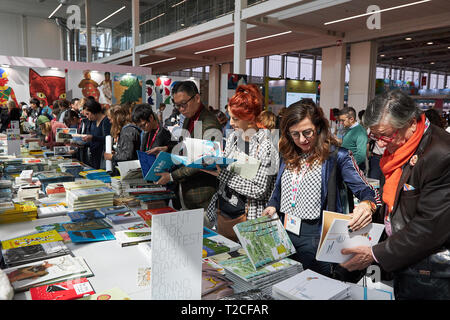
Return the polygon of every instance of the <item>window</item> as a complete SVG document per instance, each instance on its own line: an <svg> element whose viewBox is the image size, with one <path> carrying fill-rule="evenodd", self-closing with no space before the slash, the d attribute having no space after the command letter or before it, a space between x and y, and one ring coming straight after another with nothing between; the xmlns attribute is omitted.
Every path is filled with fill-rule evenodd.
<svg viewBox="0 0 450 320"><path fill-rule="evenodd" d="M264 75L264 58L262 57L258 57L260 58L253 58L252 61L252 76L263 77Z"/></svg>
<svg viewBox="0 0 450 320"><path fill-rule="evenodd" d="M407 71L409 70L405 71L405 79L403 80L408 81L413 81L413 72L411 71Z"/></svg>
<svg viewBox="0 0 450 320"><path fill-rule="evenodd" d="M443 75L438 75L437 88L440 89L444 89L444 80L445 76Z"/></svg>
<svg viewBox="0 0 450 320"><path fill-rule="evenodd" d="M279 78L281 75L282 74L281 69L281 56L279 55L272 55L274 56L269 56L269 77Z"/></svg>
<svg viewBox="0 0 450 320"><path fill-rule="evenodd" d="M420 72L416 71L414 71L414 73L413 80L416 87L419 87L420 85L420 81L419 76Z"/></svg>
<svg viewBox="0 0 450 320"><path fill-rule="evenodd" d="M300 80L312 80L312 64L313 60L308 58L301 58L301 69Z"/></svg>
<svg viewBox="0 0 450 320"><path fill-rule="evenodd" d="M345 82L348 83L350 79L350 64L346 64L345 71Z"/></svg>
<svg viewBox="0 0 450 320"><path fill-rule="evenodd" d="M316 60L316 80L321 81L322 62L321 60L317 59Z"/></svg>
<svg viewBox="0 0 450 320"><path fill-rule="evenodd" d="M432 89L438 88L437 87L437 74L431 74L430 80L430 84L429 88Z"/></svg>
<svg viewBox="0 0 450 320"><path fill-rule="evenodd" d="M286 66L286 77L292 79L296 79L298 76L298 65L299 61L298 57L293 57L289 56L287 57Z"/></svg>
<svg viewBox="0 0 450 320"><path fill-rule="evenodd" d="M384 67L377 67L376 70L376 79L384 79Z"/></svg>
<svg viewBox="0 0 450 320"><path fill-rule="evenodd" d="M250 75L251 77L250 68L251 59L247 59L246 62L246 73L249 77Z"/></svg>

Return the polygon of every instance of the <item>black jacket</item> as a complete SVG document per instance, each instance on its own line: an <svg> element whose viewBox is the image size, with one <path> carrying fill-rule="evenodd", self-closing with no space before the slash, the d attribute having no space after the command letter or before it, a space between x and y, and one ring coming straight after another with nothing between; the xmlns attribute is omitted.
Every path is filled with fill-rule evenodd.
<svg viewBox="0 0 450 320"><path fill-rule="evenodd" d="M132 124L127 124L121 129L118 140L117 147L114 154L112 158L114 168L118 162L123 161L138 160L137 151L140 150L141 138L140 139L141 131L136 125Z"/></svg>

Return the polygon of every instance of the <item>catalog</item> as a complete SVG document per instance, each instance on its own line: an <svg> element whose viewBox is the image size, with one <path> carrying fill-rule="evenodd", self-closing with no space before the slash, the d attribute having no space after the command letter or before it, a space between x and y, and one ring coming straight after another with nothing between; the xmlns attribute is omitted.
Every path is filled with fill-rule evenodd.
<svg viewBox="0 0 450 320"><path fill-rule="evenodd" d="M341 250L345 248L350 248L360 246L372 246L378 243L378 242L384 229L384 224L371 223L367 226L359 230L350 233L348 230L348 222L352 218L348 215L327 211L323 211L322 230L319 244L316 255L317 261L322 261L336 263L342 263L347 261L353 256L349 255L342 255Z"/></svg>
<svg viewBox="0 0 450 320"><path fill-rule="evenodd" d="M115 240L115 238L111 231L108 229L97 229L97 230L75 231L68 231L68 233L73 243L93 242L102 241Z"/></svg>

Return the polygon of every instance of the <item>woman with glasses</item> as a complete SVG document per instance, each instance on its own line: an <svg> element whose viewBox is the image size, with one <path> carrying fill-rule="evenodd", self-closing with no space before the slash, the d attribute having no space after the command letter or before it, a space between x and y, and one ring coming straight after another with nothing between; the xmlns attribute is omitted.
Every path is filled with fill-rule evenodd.
<svg viewBox="0 0 450 320"><path fill-rule="evenodd" d="M210 221L217 221L217 229L219 233L237 242L237 238L232 228L236 224L243 221L260 217L273 189L273 185L278 168L279 158L277 150L270 140L270 135L263 129L259 130L257 126L258 117L262 109L262 96L258 88L254 85L240 85L229 102L230 125L234 129L227 138L224 156L229 158L244 159L248 157L248 162L252 164L243 172L239 173L234 163L230 165L226 169L214 171L204 171L217 176L219 183L218 192L214 194L207 209L207 214ZM254 174L248 173L253 170Z"/></svg>
<svg viewBox="0 0 450 320"><path fill-rule="evenodd" d="M350 232L363 228L371 222L378 203L378 193L369 184L360 171L351 153L346 149L337 147L338 143L333 137L329 129L328 121L324 116L323 111L312 102L303 100L289 106L286 111L281 122L279 147L281 162L273 193L262 215L273 216L276 212L285 224L288 234L296 249L296 259L303 264L304 269L310 269L327 276L333 276L332 264L315 260L316 254L321 232L322 214L323 210L342 212L342 206L339 193L339 186L343 180L361 202L355 208L348 226ZM293 224L301 226L296 229ZM342 278L341 276L334 274L335 277Z"/></svg>

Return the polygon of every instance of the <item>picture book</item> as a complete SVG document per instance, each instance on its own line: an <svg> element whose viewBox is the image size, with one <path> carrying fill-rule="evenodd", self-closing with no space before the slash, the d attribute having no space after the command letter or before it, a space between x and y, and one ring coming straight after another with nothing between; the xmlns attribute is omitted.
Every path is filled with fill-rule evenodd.
<svg viewBox="0 0 450 320"><path fill-rule="evenodd" d="M271 219L266 216L263 216L259 218L246 221L235 225L233 228L242 246L246 252L255 269L265 265L266 264L276 261L294 254L296 251L288 235L279 218Z"/></svg>
<svg viewBox="0 0 450 320"><path fill-rule="evenodd" d="M384 224L371 223L363 228L350 233L348 230L348 222L352 218L348 215L327 211L323 211L322 220L322 229L319 244L316 255L317 261L322 261L336 263L342 263L347 261L353 256L341 254L341 250L345 248L350 248L358 246L372 246L378 243L379 240L384 229Z"/></svg>
<svg viewBox="0 0 450 320"><path fill-rule="evenodd" d="M110 214L126 212L130 210L127 206L123 205L119 205L121 206L113 206L101 208L98 209L98 211L106 216Z"/></svg>
<svg viewBox="0 0 450 320"><path fill-rule="evenodd" d="M129 161L121 161L117 163L117 166L120 173L120 180L130 180L140 178L142 178L142 173L141 166L139 160L133 160Z"/></svg>
<svg viewBox="0 0 450 320"><path fill-rule="evenodd" d="M112 226L102 219L97 219L93 220L83 221L78 222L68 223L63 223L62 225L65 229L67 231L81 231L88 230L107 229L112 228Z"/></svg>
<svg viewBox="0 0 450 320"><path fill-rule="evenodd" d="M83 200L96 199L100 197L98 196L106 196L113 197L115 193L111 188L105 187L100 187L98 188L79 189L71 190L67 193L67 198L73 200Z"/></svg>
<svg viewBox="0 0 450 320"><path fill-rule="evenodd" d="M106 216L95 209L90 209L92 210L88 210L76 211L67 213L72 222L78 222L91 220L104 218Z"/></svg>
<svg viewBox="0 0 450 320"><path fill-rule="evenodd" d="M141 222L138 221L136 222L117 224L113 226L114 231L129 230L127 231L134 230L145 229L151 227L151 222L149 223L143 221Z"/></svg>
<svg viewBox="0 0 450 320"><path fill-rule="evenodd" d="M124 292L119 288L114 288L107 290L85 297L78 299L79 300L131 300L131 299L128 294Z"/></svg>
<svg viewBox="0 0 450 320"><path fill-rule="evenodd" d="M115 240L115 238L112 232L108 229L95 229L97 230L75 231L68 231L68 233L73 243L95 242L100 241L104 241Z"/></svg>
<svg viewBox="0 0 450 320"><path fill-rule="evenodd" d="M73 134L77 134L77 129L75 128L57 128L55 138L56 136L56 142L58 143L62 143L67 142L71 140Z"/></svg>
<svg viewBox="0 0 450 320"><path fill-rule="evenodd" d="M150 209L146 209L138 210L137 213L138 214L146 221L151 219L153 215L166 213L175 212L177 211L171 207L161 207L163 208Z"/></svg>
<svg viewBox="0 0 450 320"><path fill-rule="evenodd" d="M121 245L123 247L127 246L136 245L141 242L151 241L151 229L149 228L144 228L146 229L132 230L128 230L116 231L114 234L117 240Z"/></svg>
<svg viewBox="0 0 450 320"><path fill-rule="evenodd" d="M62 241L63 239L59 233L55 230L49 230L51 231L46 231L12 239L1 241L2 249L7 250L7 249L23 247L27 246L40 244L58 241Z"/></svg>
<svg viewBox="0 0 450 320"><path fill-rule="evenodd" d="M76 259L69 255L62 256L31 263L24 265L6 269L3 270L7 276L12 286L16 292L27 290L32 287L38 286L44 283L44 282L59 279L63 277L81 273L85 270Z"/></svg>
<svg viewBox="0 0 450 320"><path fill-rule="evenodd" d="M71 252L67 246L65 245L63 241L56 241L52 242L22 247L6 249L2 249L2 253L4 260L5 266L8 268L20 265L64 255L70 254Z"/></svg>
<svg viewBox="0 0 450 320"><path fill-rule="evenodd" d="M234 284L223 275L215 268L208 263L204 261L202 263L202 296L206 295L221 288Z"/></svg>
<svg viewBox="0 0 450 320"><path fill-rule="evenodd" d="M203 237L206 238L217 235L217 233L210 229L205 227L203 227Z"/></svg>
<svg viewBox="0 0 450 320"><path fill-rule="evenodd" d="M92 287L87 278L80 278L51 284L32 288L30 290L32 300L69 300L76 299L91 295L95 293Z"/></svg>
<svg viewBox="0 0 450 320"><path fill-rule="evenodd" d="M204 258L222 253L230 251L230 248L228 247L213 241L207 238L203 238L202 258Z"/></svg>
<svg viewBox="0 0 450 320"><path fill-rule="evenodd" d="M55 223L51 224L48 224L37 226L34 228L39 232L49 231L52 230L56 230L60 235L63 239L64 242L66 243L71 241L66 230L64 228L61 223Z"/></svg>
<svg viewBox="0 0 450 320"><path fill-rule="evenodd" d="M107 215L105 219L115 224L127 223L132 222L141 221L142 219L140 215L130 210L126 212L124 212L111 214Z"/></svg>

